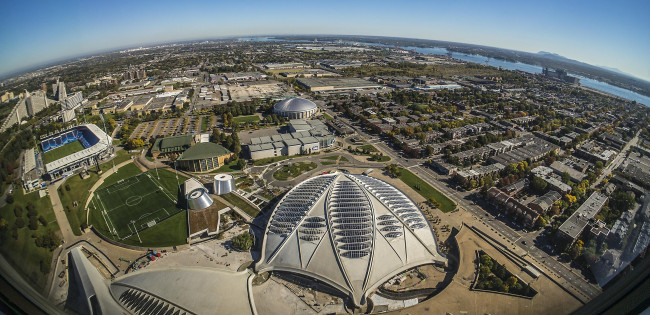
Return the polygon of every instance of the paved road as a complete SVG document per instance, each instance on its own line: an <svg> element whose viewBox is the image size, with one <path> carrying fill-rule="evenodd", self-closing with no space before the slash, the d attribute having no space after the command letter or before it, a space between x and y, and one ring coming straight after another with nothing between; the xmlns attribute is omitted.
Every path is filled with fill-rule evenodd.
<svg viewBox="0 0 650 315"><path fill-rule="evenodd" d="M595 182L591 184L591 188L596 187L599 183L622 163L627 155L627 151L634 145L638 142L638 137L641 131L640 129L632 140L631 139L621 151L617 155L611 163L603 170L601 174Z"/></svg>
<svg viewBox="0 0 650 315"><path fill-rule="evenodd" d="M389 163L395 163L409 169L425 181L456 202L459 207L479 218L484 218L487 225L499 233L507 240L523 249L540 263L560 276L571 286L591 300L602 292L600 288L588 282L584 276L580 275L580 271L558 261L557 258L541 250L536 246L545 246L549 245L544 239L539 237L540 232L534 233L516 232L517 227L509 225L498 219L485 210L487 206L483 200L470 192L461 192L451 188L446 176L440 176L427 167L420 165L424 160L406 158L384 142L381 138L367 133L362 129L346 118L338 116L341 120L355 130L358 135L381 150L393 160ZM526 241L526 246L521 242Z"/></svg>

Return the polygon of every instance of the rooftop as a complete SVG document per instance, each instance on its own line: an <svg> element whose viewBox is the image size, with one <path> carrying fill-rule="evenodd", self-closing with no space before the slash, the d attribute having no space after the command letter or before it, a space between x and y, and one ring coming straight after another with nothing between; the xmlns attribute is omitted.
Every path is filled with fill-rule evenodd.
<svg viewBox="0 0 650 315"><path fill-rule="evenodd" d="M185 151L177 160L181 161L186 160L193 160L209 158L230 154L231 152L227 149L220 145L210 142L206 142L204 143L198 143Z"/></svg>

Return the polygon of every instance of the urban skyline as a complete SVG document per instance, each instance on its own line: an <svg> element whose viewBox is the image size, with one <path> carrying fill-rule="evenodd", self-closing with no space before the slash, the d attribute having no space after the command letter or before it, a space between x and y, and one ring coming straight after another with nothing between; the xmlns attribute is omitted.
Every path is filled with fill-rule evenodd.
<svg viewBox="0 0 650 315"><path fill-rule="evenodd" d="M6 75L55 61L128 47L146 46L166 42L267 34L322 34L377 35L441 40L483 45L530 52L547 51L572 59L611 69L615 69L650 81L650 62L645 57L650 47L650 41L644 40L644 31L650 27L650 23L643 15L650 5L641 1L630 1L624 5L605 2L574 3L546 2L542 5L505 1L490 4L474 3L458 3L432 4L414 1L407 6L386 2L374 3L329 3L325 6L287 2L281 5L258 2L220 4L204 2L194 3L179 11L177 5L167 2L127 4L70 2L61 5L33 0L30 6L30 23L24 23L25 16L18 14L10 15L2 21L0 35L9 45L0 54L0 75ZM6 12L14 12L25 7L24 3L6 3ZM50 34L66 34L62 38Z"/></svg>

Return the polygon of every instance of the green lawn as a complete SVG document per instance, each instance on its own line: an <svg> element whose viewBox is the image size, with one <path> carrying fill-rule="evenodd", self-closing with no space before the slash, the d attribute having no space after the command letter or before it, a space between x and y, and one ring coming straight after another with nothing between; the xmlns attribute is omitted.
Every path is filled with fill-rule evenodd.
<svg viewBox="0 0 650 315"><path fill-rule="evenodd" d="M400 174L399 178L406 184L417 192L426 199L432 198L440 203L440 210L444 212L449 212L455 209L456 207L455 203L430 185L414 174L408 170L400 167Z"/></svg>
<svg viewBox="0 0 650 315"><path fill-rule="evenodd" d="M243 200L237 195L233 193L229 193L227 194L219 196L221 197L233 205L239 208L254 218L258 215L260 211L252 206L247 202Z"/></svg>
<svg viewBox="0 0 650 315"><path fill-rule="evenodd" d="M373 145L369 144L361 146L357 149L363 150L366 150L372 153L373 152L379 152Z"/></svg>
<svg viewBox="0 0 650 315"><path fill-rule="evenodd" d="M242 123L255 122L260 121L260 117L256 115L251 115L247 116L241 116L235 117L233 118L233 122Z"/></svg>
<svg viewBox="0 0 650 315"><path fill-rule="evenodd" d="M143 242L141 244L137 235L134 235L127 239L120 241L125 244L146 247L163 247L180 245L185 244L188 236L187 217L187 213L184 211L181 212L159 223L153 227L147 229L138 233Z"/></svg>
<svg viewBox="0 0 650 315"><path fill-rule="evenodd" d="M330 156L321 158L321 159L330 160L336 161L339 157L342 157L338 155L333 155L335 156Z"/></svg>
<svg viewBox="0 0 650 315"><path fill-rule="evenodd" d="M385 155L383 155L379 156L371 157L371 158L373 161L384 162L390 161L391 159L390 157Z"/></svg>
<svg viewBox="0 0 650 315"><path fill-rule="evenodd" d="M306 163L308 162L298 162L290 164L289 166L283 166L273 174L273 177L278 180L287 180L291 178L294 178L308 171L310 171L316 168L317 164L312 162Z"/></svg>
<svg viewBox="0 0 650 315"><path fill-rule="evenodd" d="M26 281L40 292L44 289L47 279L53 253L48 249L36 246L35 237L43 235L50 231L58 232L59 228L52 208L49 195L39 199L38 192L33 192L23 196L23 189L15 189L14 195L14 203L6 205L0 209L0 221L6 224L6 229L0 229L0 251L17 272L21 274ZM30 230L28 226L29 223L27 205L30 200L37 212L37 216L43 216L48 226L43 226L39 221L37 230ZM14 209L17 205L23 208L21 216L25 223L25 226L16 230L16 239L12 236L17 217L15 216ZM43 261L48 272L43 273L41 270L41 261Z"/></svg>
<svg viewBox="0 0 650 315"><path fill-rule="evenodd" d="M68 178L65 183L58 188L59 196L72 230L75 235L81 235L81 224L86 221L86 213L83 208L89 196L89 188L94 185L100 176L96 171L96 166L88 169L89 177L82 180L78 173ZM130 159L128 152L124 150L120 150L116 152L116 157L112 160L100 165L101 170L104 172L112 168L114 163L116 165L121 163ZM74 207L73 202L77 200L78 206ZM64 188L67 186L71 187L69 191Z"/></svg>
<svg viewBox="0 0 650 315"><path fill-rule="evenodd" d="M325 166L333 165L337 163L333 161L321 161L320 163Z"/></svg>
<svg viewBox="0 0 650 315"><path fill-rule="evenodd" d="M155 177L168 192L177 198L178 192L178 187L184 183L187 179L189 178L181 174L177 174L171 171L164 169L158 169L157 174L155 170L149 170L148 172L151 176Z"/></svg>
<svg viewBox="0 0 650 315"><path fill-rule="evenodd" d="M339 162L346 162L350 161L344 156L341 156L339 160Z"/></svg>
<svg viewBox="0 0 650 315"><path fill-rule="evenodd" d="M131 163L118 169L117 172L110 175L104 179L103 183L99 186L97 190L98 190L111 185L119 181L142 173L142 172L135 164Z"/></svg>
<svg viewBox="0 0 650 315"><path fill-rule="evenodd" d="M333 120L334 118L328 114L324 112L323 113L323 117L327 120Z"/></svg>
<svg viewBox="0 0 650 315"><path fill-rule="evenodd" d="M62 146L49 151L43 153L43 159L45 164L52 162L69 155L79 151L83 150L84 148L80 141L75 141L70 143L69 143Z"/></svg>
<svg viewBox="0 0 650 315"><path fill-rule="evenodd" d="M201 130L204 131L208 129L209 129L210 117L211 116L202 116L201 119Z"/></svg>
<svg viewBox="0 0 650 315"><path fill-rule="evenodd" d="M117 241L121 241L135 233L135 230L142 231L154 226L181 211L177 206L177 189L171 191L161 182L157 179L155 173L150 173L133 176L97 190L89 207L90 215L89 222L103 235Z"/></svg>
<svg viewBox="0 0 650 315"><path fill-rule="evenodd" d="M215 171L215 172L219 173L226 172L231 172L240 171L240 170L237 165L237 160L234 160L224 165Z"/></svg>

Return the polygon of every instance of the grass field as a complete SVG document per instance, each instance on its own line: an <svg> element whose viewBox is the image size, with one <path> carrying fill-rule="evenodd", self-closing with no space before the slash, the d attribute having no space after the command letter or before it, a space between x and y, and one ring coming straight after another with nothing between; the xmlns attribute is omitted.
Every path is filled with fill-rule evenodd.
<svg viewBox="0 0 650 315"><path fill-rule="evenodd" d="M139 232L140 239L137 234L121 241L121 243L144 247L160 247L173 246L185 244L188 236L187 215L185 211L180 212L152 227ZM141 238L142 243L139 242Z"/></svg>
<svg viewBox="0 0 650 315"><path fill-rule="evenodd" d="M234 160L224 165L215 171L217 173L227 172L231 172L240 171L239 167L237 165L237 160Z"/></svg>
<svg viewBox="0 0 650 315"><path fill-rule="evenodd" d="M241 116L235 117L233 118L233 122L242 123L255 122L260 121L260 117L256 115L251 115L247 116Z"/></svg>
<svg viewBox="0 0 650 315"><path fill-rule="evenodd" d="M80 141L76 141L69 143L62 146L49 151L43 153L43 159L45 164L49 163L79 151L83 150L84 148Z"/></svg>
<svg viewBox="0 0 650 315"><path fill-rule="evenodd" d="M72 230L75 235L81 235L81 223L86 222L86 213L83 208L89 196L89 188L93 186L100 176L96 171L96 166L88 170L89 178L83 179L77 174L67 178L65 184L58 188L58 193L60 198ZM100 165L100 169L104 172L113 167L113 163L117 165L130 159L128 152L124 150L120 150L116 152L116 157L111 161ZM69 191L64 188L67 184L71 188ZM73 204L74 200L79 204L76 208Z"/></svg>
<svg viewBox="0 0 650 315"><path fill-rule="evenodd" d="M399 178L406 184L417 192L426 199L432 198L440 203L440 210L444 212L449 212L457 208L453 201L448 198L433 187L424 181L408 170L400 167L400 174Z"/></svg>
<svg viewBox="0 0 650 315"><path fill-rule="evenodd" d="M91 222L95 228L107 237L120 241L130 237L137 231L141 231L154 226L165 219L181 211L176 205L177 201L177 190L169 191L154 175L149 172L124 179L96 191L89 207L91 212Z"/></svg>
<svg viewBox="0 0 650 315"><path fill-rule="evenodd" d="M46 282L53 253L48 249L36 246L35 237L46 234L48 230L55 231L60 231L51 204L49 196L39 198L38 193L34 192L24 195L22 189L15 189L13 204L8 204L0 208L0 216L6 225L5 228L0 229L0 251L4 257L12 266L26 281L40 292L44 289ZM44 226L39 222L37 230L30 230L28 226L28 212L27 208L28 202L32 203L36 211L38 216L43 216L48 225ZM17 228L16 223L17 218L14 212L15 207L20 207L23 209L21 217L25 221L25 226L21 228ZM42 260L47 269L46 273L41 271L41 264ZM12 235L14 227L16 230L16 234Z"/></svg>
<svg viewBox="0 0 650 315"><path fill-rule="evenodd" d="M323 117L327 120L333 120L334 118L330 115L324 112L323 113Z"/></svg>
<svg viewBox="0 0 650 315"><path fill-rule="evenodd" d="M105 178L102 184L98 188L98 190L103 188L114 184L121 180L143 173L135 164L131 163L118 169L117 172L112 174Z"/></svg>
<svg viewBox="0 0 650 315"><path fill-rule="evenodd" d="M204 131L208 129L209 129L209 125L211 117L209 116L202 116L201 119L201 130Z"/></svg>
<svg viewBox="0 0 650 315"><path fill-rule="evenodd" d="M278 180L287 180L291 178L294 178L308 171L310 171L316 168L317 164L310 162L309 163L305 162L297 162L287 166L283 166L273 174L273 177Z"/></svg>
<svg viewBox="0 0 650 315"><path fill-rule="evenodd" d="M233 205L241 209L252 217L256 217L258 215L260 211L252 206L250 204L243 200L240 197L233 193L229 193L219 196L221 197Z"/></svg>

